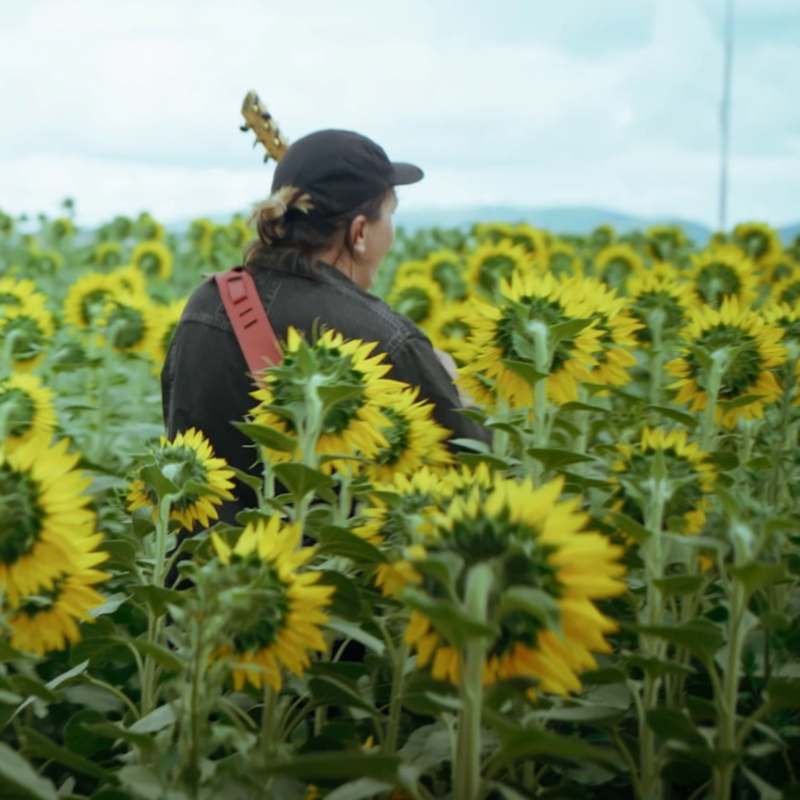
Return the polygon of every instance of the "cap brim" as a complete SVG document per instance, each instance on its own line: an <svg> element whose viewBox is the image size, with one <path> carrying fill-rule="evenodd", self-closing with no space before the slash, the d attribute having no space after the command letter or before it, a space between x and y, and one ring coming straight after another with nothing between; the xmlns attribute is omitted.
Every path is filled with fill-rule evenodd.
<svg viewBox="0 0 800 800"><path fill-rule="evenodd" d="M391 181L392 185L406 185L418 182L424 177L423 171L417 166L407 163L392 162L394 173L393 177Z"/></svg>

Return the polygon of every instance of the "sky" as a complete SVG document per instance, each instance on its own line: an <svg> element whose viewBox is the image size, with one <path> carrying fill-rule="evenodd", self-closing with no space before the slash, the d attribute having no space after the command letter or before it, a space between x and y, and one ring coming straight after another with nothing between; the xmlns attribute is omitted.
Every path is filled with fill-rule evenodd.
<svg viewBox="0 0 800 800"><path fill-rule="evenodd" d="M263 149L252 149L253 134L239 132L241 102L248 89L256 89L290 140L321 128L345 128L367 134L382 145L392 159L417 162L427 173L422 183L401 189L401 206L414 209L500 205L526 207L596 206L648 217L679 217L714 226L717 222L724 0L339 0L305 0L300 4L266 0L0 0L0 211L57 214L63 197L75 199L78 222L87 225L146 210L165 222L246 210L269 193L273 165L262 163ZM736 30L732 93L729 223L755 219L777 225L800 221L800 0L735 0Z"/></svg>

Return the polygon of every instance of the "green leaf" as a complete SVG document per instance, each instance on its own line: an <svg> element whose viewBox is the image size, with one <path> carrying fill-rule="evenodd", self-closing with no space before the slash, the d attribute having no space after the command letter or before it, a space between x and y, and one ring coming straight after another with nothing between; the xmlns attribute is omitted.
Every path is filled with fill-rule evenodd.
<svg viewBox="0 0 800 800"><path fill-rule="evenodd" d="M109 782L116 783L115 774L104 769L97 764L57 744L42 734L30 727L22 727L22 736L24 744L21 752L54 761L82 774L101 779Z"/></svg>
<svg viewBox="0 0 800 800"><path fill-rule="evenodd" d="M0 782L3 787L3 796L17 800L59 800L55 787L49 780L40 776L27 761L17 752L4 743L0 742Z"/></svg>
<svg viewBox="0 0 800 800"><path fill-rule="evenodd" d="M715 451L709 455L707 461L721 471L731 471L739 467L739 457L734 453L729 451Z"/></svg>
<svg viewBox="0 0 800 800"><path fill-rule="evenodd" d="M494 470L503 471L509 469L512 465L512 461L490 454L477 454L460 452L456 454L456 460L460 463L464 464L474 470L482 463L485 463Z"/></svg>
<svg viewBox="0 0 800 800"><path fill-rule="evenodd" d="M773 460L765 456L761 456L748 460L745 465L748 470L756 472L770 470L773 466Z"/></svg>
<svg viewBox="0 0 800 800"><path fill-rule="evenodd" d="M695 671L692 667L673 661L665 659L660 659L656 657L648 657L635 654L629 654L624 656L623 660L625 664L635 667L644 671L653 678L660 678L667 674L681 676L693 675Z"/></svg>
<svg viewBox="0 0 800 800"><path fill-rule="evenodd" d="M100 723L105 721L105 715L93 709L82 709L71 716L66 723L64 730L64 739L66 747L72 752L84 757L90 758L99 752L109 747L113 741L108 736L88 731L83 725Z"/></svg>
<svg viewBox="0 0 800 800"><path fill-rule="evenodd" d="M341 619L336 617L331 617L325 625L326 628L336 631L346 637L359 642L380 656L383 656L385 652L385 644L374 636L363 630L361 626Z"/></svg>
<svg viewBox="0 0 800 800"><path fill-rule="evenodd" d="M561 611L555 599L544 591L536 588L521 586L512 586L504 591L499 610L500 618L513 611L521 610L531 615L547 629L554 630L560 634L561 628Z"/></svg>
<svg viewBox="0 0 800 800"><path fill-rule="evenodd" d="M495 627L483 624L474 620L460 608L450 601L434 599L413 588L407 588L401 598L406 605L424 614L438 631L452 644L457 647L463 647L468 638L481 637L494 638L499 634Z"/></svg>
<svg viewBox="0 0 800 800"><path fill-rule="evenodd" d="M485 442L468 438L456 438L449 440L449 444L453 446L471 451L475 453L486 454L490 454L491 452L489 445Z"/></svg>
<svg viewBox="0 0 800 800"><path fill-rule="evenodd" d="M296 777L308 782L328 780L344 780L360 778L369 778L386 781L395 786L398 768L401 762L398 757L378 754L337 752L303 755L296 755L288 762L284 760L268 762L260 766L260 770L272 774Z"/></svg>
<svg viewBox="0 0 800 800"><path fill-rule="evenodd" d="M678 709L658 708L647 710L646 717L648 726L663 740L678 740L693 746L701 746L705 745L705 740L688 716Z"/></svg>
<svg viewBox="0 0 800 800"><path fill-rule="evenodd" d="M725 412L735 409L744 407L761 400L767 395L751 394L746 394L731 400L718 400L717 405Z"/></svg>
<svg viewBox="0 0 800 800"><path fill-rule="evenodd" d="M800 708L800 680L796 680L776 678L771 678L767 684L767 693L771 709L775 711L785 709Z"/></svg>
<svg viewBox="0 0 800 800"><path fill-rule="evenodd" d="M138 599L145 604L159 617L167 613L167 605L172 604L179 605L186 598L182 592L152 585L133 585L129 587L131 592Z"/></svg>
<svg viewBox="0 0 800 800"><path fill-rule="evenodd" d="M262 479L227 464L227 469L231 470L238 481L257 492L263 488L263 483Z"/></svg>
<svg viewBox="0 0 800 800"><path fill-rule="evenodd" d="M742 771L748 780L759 793L760 800L780 800L784 797L783 793L768 783L754 772L742 766Z"/></svg>
<svg viewBox="0 0 800 800"><path fill-rule="evenodd" d="M597 685L624 684L627 679L624 671L616 667L606 667L591 671L581 673L581 681L584 686Z"/></svg>
<svg viewBox="0 0 800 800"><path fill-rule="evenodd" d="M683 575L679 574L653 580L654 585L658 587L666 597L675 596L682 596L694 593L700 589L706 582L706 577L699 575L693 575L689 574Z"/></svg>
<svg viewBox="0 0 800 800"><path fill-rule="evenodd" d="M455 593L456 582L464 567L464 560L454 552L444 551L440 553L432 553L427 555L424 560L415 563L415 567L418 571L435 579L452 595Z"/></svg>
<svg viewBox="0 0 800 800"><path fill-rule="evenodd" d="M787 577L785 564L781 563L774 563L759 561L755 561L740 567L730 567L730 573L743 584L748 592L752 592L761 587L781 582Z"/></svg>
<svg viewBox="0 0 800 800"><path fill-rule="evenodd" d="M297 440L273 428L253 423L235 422L231 424L253 441L262 446L275 451L290 453L294 453L298 446ZM236 477L254 488L260 488L261 481L257 487L244 480L237 469ZM253 478L249 474L247 478Z"/></svg>
<svg viewBox="0 0 800 800"><path fill-rule="evenodd" d="M585 705L576 705L569 707L556 707L533 712L533 716L539 719L553 721L578 723L578 724L613 725L621 721L626 715L626 711L623 709L589 703Z"/></svg>
<svg viewBox="0 0 800 800"><path fill-rule="evenodd" d="M356 385L339 384L335 385L321 385L317 387L316 391L321 400L326 411L334 407L338 404L361 396L363 392L363 387Z"/></svg>
<svg viewBox="0 0 800 800"><path fill-rule="evenodd" d="M182 492L186 495L195 495L215 497L224 501L228 501L232 499L232 494L225 492L216 490L205 483L193 480L187 480L182 487Z"/></svg>
<svg viewBox="0 0 800 800"><path fill-rule="evenodd" d="M610 754L591 745L579 737L569 737L538 729L530 729L508 736L501 736L502 744L496 758L504 762L525 758L534 758L538 760L547 756L570 761L587 761L617 768Z"/></svg>
<svg viewBox="0 0 800 800"><path fill-rule="evenodd" d="M308 680L309 689L316 700L325 705L359 709L368 713L374 717L380 718L381 716L376 710L371 702L365 697L356 684L345 681L339 678L324 675L317 677L313 677Z"/></svg>
<svg viewBox="0 0 800 800"><path fill-rule="evenodd" d="M695 417L688 413L679 410L670 406L652 405L648 405L647 410L656 412L663 416L678 422L686 426L689 430L693 430L698 426L699 422Z"/></svg>
<svg viewBox="0 0 800 800"><path fill-rule="evenodd" d="M488 418L486 413L476 408L460 408L458 409L454 409L455 412L464 416L478 423L483 425Z"/></svg>
<svg viewBox="0 0 800 800"><path fill-rule="evenodd" d="M391 791L394 787L394 782L390 783L372 778L359 778L340 786L325 796L327 800L368 800L377 796L385 794Z"/></svg>
<svg viewBox="0 0 800 800"><path fill-rule="evenodd" d="M319 545L318 552L325 555L334 555L348 558L357 563L386 563L386 557L379 549L369 542L353 533L347 528L331 525L324 525L319 532Z"/></svg>
<svg viewBox="0 0 800 800"><path fill-rule="evenodd" d="M348 618L356 617L361 611L361 597L356 582L339 572L332 570L321 570L317 585L335 586L336 591L332 598L330 613Z"/></svg>
<svg viewBox="0 0 800 800"><path fill-rule="evenodd" d="M156 465L152 464L142 467L139 471L139 476L143 482L157 493L159 501L168 495L179 495L180 489L175 483L168 479Z"/></svg>
<svg viewBox="0 0 800 800"><path fill-rule="evenodd" d="M614 512L609 515L614 524L625 533L632 537L639 543L643 543L649 539L651 534L645 527L628 516Z"/></svg>
<svg viewBox="0 0 800 800"><path fill-rule="evenodd" d="M540 381L549 377L547 373L538 372L533 365L527 362L505 359L501 359L500 362L506 369L512 372L524 380L531 386L533 386Z"/></svg>
<svg viewBox="0 0 800 800"><path fill-rule="evenodd" d="M581 402L571 401L560 405L560 410L565 412L580 411L585 411L590 412L596 415L604 415L610 413L609 409L596 405Z"/></svg>
<svg viewBox="0 0 800 800"><path fill-rule="evenodd" d="M20 674L12 676L9 680L16 691L27 696L29 703L33 698L37 698L49 704L57 703L60 700L56 694L37 678L28 675Z"/></svg>
<svg viewBox="0 0 800 800"><path fill-rule="evenodd" d="M175 711L172 705L167 704L158 707L144 717L138 720L129 726L128 730L132 733L141 734L149 734L156 733L175 723L176 719Z"/></svg>
<svg viewBox="0 0 800 800"><path fill-rule="evenodd" d="M274 465L273 471L278 480L290 490L295 499L299 501L309 493L333 488L336 484L334 480L320 472L300 463L291 462Z"/></svg>
<svg viewBox="0 0 800 800"><path fill-rule="evenodd" d="M549 470L572 464L595 461L593 457L574 452L566 449L552 448L530 448L526 450L527 454L541 463Z"/></svg>
<svg viewBox="0 0 800 800"><path fill-rule="evenodd" d="M142 639L134 639L120 639L124 642L131 645L143 655L150 657L170 674L180 674L184 668L184 662L174 653L162 646Z"/></svg>
<svg viewBox="0 0 800 800"><path fill-rule="evenodd" d="M579 333L592 323L592 319L573 319L548 327L548 338L551 346L566 338L570 338Z"/></svg>
<svg viewBox="0 0 800 800"><path fill-rule="evenodd" d="M724 637L720 628L708 619L697 618L680 625L646 625L642 626L624 625L626 628L635 630L639 633L656 636L678 646L686 648L697 655L703 657L708 657L712 655L722 646Z"/></svg>
<svg viewBox="0 0 800 800"><path fill-rule="evenodd" d="M109 722L100 722L96 723L86 723L85 728L87 732L113 741L122 740L141 748L146 751L152 748L154 744L154 740L150 734L132 732L121 725L117 723Z"/></svg>

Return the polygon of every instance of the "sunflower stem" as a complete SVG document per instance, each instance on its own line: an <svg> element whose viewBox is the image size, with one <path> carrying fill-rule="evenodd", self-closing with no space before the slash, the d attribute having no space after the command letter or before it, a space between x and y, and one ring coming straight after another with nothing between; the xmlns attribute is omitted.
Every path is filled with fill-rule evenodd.
<svg viewBox="0 0 800 800"><path fill-rule="evenodd" d="M656 308L648 316L647 321L651 336L652 345L649 352L650 384L650 404L659 406L663 401L662 391L663 379L663 335L664 311L660 308Z"/></svg>
<svg viewBox="0 0 800 800"><path fill-rule="evenodd" d="M411 646L403 640L400 645L393 653L394 666L389 715L383 747L384 752L388 755L393 755L397 748L399 733L400 719L402 710L405 679L405 669Z"/></svg>
<svg viewBox="0 0 800 800"><path fill-rule="evenodd" d="M455 757L453 761L453 797L462 800L478 800L481 796L481 724L483 693L483 673L488 647L487 640L482 636L468 638L462 657L462 679L460 685L462 708L459 722ZM469 571L466 581L465 602L465 611L472 620L485 624L488 617L488 603L493 581L493 575L489 564L478 564Z"/></svg>
<svg viewBox="0 0 800 800"><path fill-rule="evenodd" d="M708 452L712 452L716 433L716 419L717 403L727 360L727 354L725 350L717 350L711 354L712 365L707 374L708 382L706 389L706 406L703 417L702 434L702 449Z"/></svg>
<svg viewBox="0 0 800 800"><path fill-rule="evenodd" d="M547 378L542 378L535 383L534 398L534 447L539 448L546 448L548 441L547 412ZM549 347L548 327L540 322L532 322L530 328L534 341L535 368L538 373L549 374L552 357ZM543 473L543 463L536 461L533 466L533 475L534 483L538 485Z"/></svg>

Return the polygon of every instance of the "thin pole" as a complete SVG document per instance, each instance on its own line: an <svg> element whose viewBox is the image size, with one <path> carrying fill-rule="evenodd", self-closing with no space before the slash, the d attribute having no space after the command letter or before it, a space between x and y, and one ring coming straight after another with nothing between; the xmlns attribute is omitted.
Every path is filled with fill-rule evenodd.
<svg viewBox="0 0 800 800"><path fill-rule="evenodd" d="M726 0L726 8L724 38L723 92L721 106L721 153L719 199L719 231L725 231L727 224L727 208L729 179L728 175L729 165L730 120L732 69L734 42L734 0Z"/></svg>

